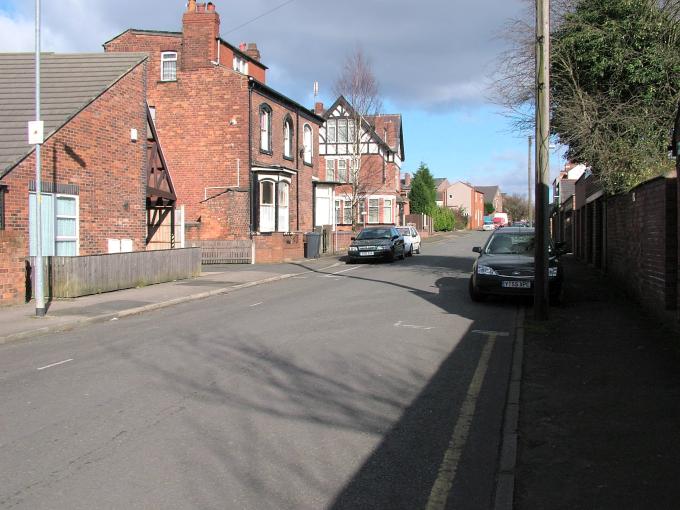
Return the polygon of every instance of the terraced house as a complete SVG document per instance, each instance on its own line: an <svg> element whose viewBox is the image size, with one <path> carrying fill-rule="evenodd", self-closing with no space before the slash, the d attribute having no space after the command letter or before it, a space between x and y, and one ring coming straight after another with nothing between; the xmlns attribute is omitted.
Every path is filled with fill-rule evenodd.
<svg viewBox="0 0 680 510"><path fill-rule="evenodd" d="M172 166L178 205L184 207L187 242L240 240L252 243L256 262L269 262L301 257L303 253L303 233L313 228L313 176L319 162L318 141L319 128L324 119L266 84L267 67L262 63L259 49L254 43L232 45L220 37L220 17L213 3L200 3L190 0L182 18L182 30L177 32L129 29L104 44L105 52L146 52L149 56L149 77L147 97L168 162Z"/></svg>

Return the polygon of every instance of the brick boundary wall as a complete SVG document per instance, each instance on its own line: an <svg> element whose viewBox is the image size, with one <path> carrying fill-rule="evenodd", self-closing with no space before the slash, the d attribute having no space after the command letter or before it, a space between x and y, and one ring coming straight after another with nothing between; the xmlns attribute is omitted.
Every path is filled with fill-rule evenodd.
<svg viewBox="0 0 680 510"><path fill-rule="evenodd" d="M638 186L628 193L610 197L606 201L606 264L607 272L618 284L629 292L644 305L653 310L676 310L678 305L677 287L678 279L677 200L675 178L660 177Z"/></svg>

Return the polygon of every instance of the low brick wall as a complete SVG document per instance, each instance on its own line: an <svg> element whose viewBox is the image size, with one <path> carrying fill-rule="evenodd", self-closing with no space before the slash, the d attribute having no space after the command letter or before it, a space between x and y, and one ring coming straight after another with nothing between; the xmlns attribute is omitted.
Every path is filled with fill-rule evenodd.
<svg viewBox="0 0 680 510"><path fill-rule="evenodd" d="M286 233L274 232L259 234L252 237L255 244L255 263L279 263L304 258L304 236L302 232Z"/></svg>
<svg viewBox="0 0 680 510"><path fill-rule="evenodd" d="M23 253L27 250L25 237L19 232L7 230L0 230L0 306L19 304L26 301L25 283L26 281L26 262L24 257L19 255Z"/></svg>

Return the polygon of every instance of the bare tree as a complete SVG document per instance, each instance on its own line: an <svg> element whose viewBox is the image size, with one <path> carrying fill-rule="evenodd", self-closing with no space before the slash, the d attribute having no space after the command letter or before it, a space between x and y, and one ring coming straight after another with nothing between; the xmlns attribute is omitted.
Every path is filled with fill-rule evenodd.
<svg viewBox="0 0 680 510"><path fill-rule="evenodd" d="M371 157L372 138L376 135L371 119L380 112L382 104L378 83L368 60L362 50L359 48L346 57L333 89L334 93L345 98L352 108L346 113L349 115L347 136L350 162L348 190L345 191L345 198L352 203L352 225L355 230L359 222L359 204L364 202L366 197L378 191L383 185L382 175L383 165L382 158ZM378 147L378 153L384 157L384 147Z"/></svg>

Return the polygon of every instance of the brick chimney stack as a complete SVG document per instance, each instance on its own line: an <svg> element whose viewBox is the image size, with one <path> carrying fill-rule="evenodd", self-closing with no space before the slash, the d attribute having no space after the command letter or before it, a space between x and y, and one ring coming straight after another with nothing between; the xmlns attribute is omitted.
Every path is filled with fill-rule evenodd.
<svg viewBox="0 0 680 510"><path fill-rule="evenodd" d="M314 108L314 113L320 116L323 115L324 111L324 106L323 102L316 102Z"/></svg>
<svg viewBox="0 0 680 510"><path fill-rule="evenodd" d="M248 43L245 49L245 53L254 60L259 62L261 57L261 55L256 43Z"/></svg>
<svg viewBox="0 0 680 510"><path fill-rule="evenodd" d="M188 0L187 9L183 16L183 34L181 60L181 70L188 71L211 67L211 62L217 61L217 48L220 29L220 18L212 2L204 3L198 3L194 0Z"/></svg>
<svg viewBox="0 0 680 510"><path fill-rule="evenodd" d="M410 173L405 173L404 176L404 186L409 187L410 187L411 183L411 177Z"/></svg>

